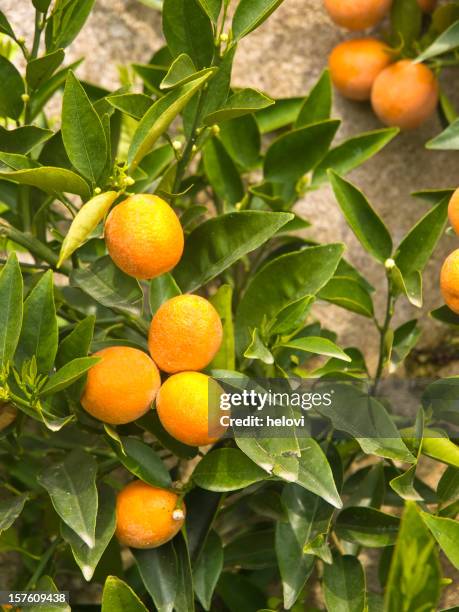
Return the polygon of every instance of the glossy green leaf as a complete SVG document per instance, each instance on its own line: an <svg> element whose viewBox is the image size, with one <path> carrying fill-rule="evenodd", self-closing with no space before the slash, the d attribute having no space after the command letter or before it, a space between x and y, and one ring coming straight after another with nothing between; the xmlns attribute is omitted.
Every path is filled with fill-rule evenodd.
<svg viewBox="0 0 459 612"><path fill-rule="evenodd" d="M313 296L306 296L288 305L280 310L273 319L269 327L269 333L271 336L276 335L290 334L295 331L304 326L308 312L309 312L314 300Z"/></svg>
<svg viewBox="0 0 459 612"><path fill-rule="evenodd" d="M91 548L70 528L63 522L61 526L61 532L63 537L70 546L74 557L83 574L85 580L90 581L102 556L114 534L116 526L115 507L115 496L113 490L106 486L102 486L99 492L99 506L97 511L94 546Z"/></svg>
<svg viewBox="0 0 459 612"><path fill-rule="evenodd" d="M125 94L117 94L109 96L106 99L113 107L130 116L139 121L153 105L153 100L147 95L139 93L127 93Z"/></svg>
<svg viewBox="0 0 459 612"><path fill-rule="evenodd" d="M222 322L223 330L223 338L221 346L217 354L209 365L209 369L220 369L235 370L235 350L234 329L232 309L233 291L231 285L221 285L218 290L210 299L211 303L217 311Z"/></svg>
<svg viewBox="0 0 459 612"><path fill-rule="evenodd" d="M0 32L4 34L5 34L11 38L15 39L15 35L13 30L8 20L5 15L1 10L0 13Z"/></svg>
<svg viewBox="0 0 459 612"><path fill-rule="evenodd" d="M451 51L459 46L459 21L457 21L448 28L430 45L416 58L416 62L423 62L428 59L439 56Z"/></svg>
<svg viewBox="0 0 459 612"><path fill-rule="evenodd" d="M400 519L394 515L379 511L373 508L361 507L348 507L341 511L336 520L336 531L339 537L352 542L368 547L383 547L395 544L400 526Z"/></svg>
<svg viewBox="0 0 459 612"><path fill-rule="evenodd" d="M244 187L238 171L233 161L225 149L220 140L216 138L211 138L206 144L203 151L203 161L206 174L210 184L218 197L222 200L224 207L232 207L241 201L244 196Z"/></svg>
<svg viewBox="0 0 459 612"><path fill-rule="evenodd" d="M63 49L59 49L54 52L28 62L26 70L26 80L31 90L34 90L52 76L56 69L60 66L64 59L65 55Z"/></svg>
<svg viewBox="0 0 459 612"><path fill-rule="evenodd" d="M178 585L176 598L174 604L174 608L175 612L195 612L193 585L193 581L190 558L188 549L188 545L184 535L180 532L173 541L173 544L177 558L178 580Z"/></svg>
<svg viewBox="0 0 459 612"><path fill-rule="evenodd" d="M237 349L240 354L245 350L249 340L249 330L260 326L263 320L271 320L281 309L303 297L315 295L330 279L333 275L343 252L343 246L339 244L333 244L308 248L281 256L264 266L251 280L239 304L236 314L236 341ZM276 279L275 285L272 279Z"/></svg>
<svg viewBox="0 0 459 612"><path fill-rule="evenodd" d="M385 593L385 610L405 610L437 609L441 587L441 572L437 551L434 545L433 539L426 528L414 503L408 502L405 507L395 549L392 558L387 586Z"/></svg>
<svg viewBox="0 0 459 612"><path fill-rule="evenodd" d="M264 175L267 180L277 182L295 182L312 169L316 164L320 162L328 150L340 123L336 120L330 120L290 131L277 138L268 148L264 162Z"/></svg>
<svg viewBox="0 0 459 612"><path fill-rule="evenodd" d="M459 326L459 315L451 311L446 305L431 311L430 315L432 318L450 326L455 327Z"/></svg>
<svg viewBox="0 0 459 612"><path fill-rule="evenodd" d="M225 148L234 161L245 169L250 169L258 164L260 157L261 139L257 123L253 115L246 115L241 117L226 121L221 124L219 137Z"/></svg>
<svg viewBox="0 0 459 612"><path fill-rule="evenodd" d="M198 0L164 0L163 7L163 30L170 52L176 57L185 52L195 63L198 68L209 67L212 61L214 46L214 36L211 21Z"/></svg>
<svg viewBox="0 0 459 612"><path fill-rule="evenodd" d="M65 83L69 70L76 70L83 60L80 59L76 61L58 71L44 82L36 91L30 102L30 110L31 120L35 119L48 101Z"/></svg>
<svg viewBox="0 0 459 612"><path fill-rule="evenodd" d="M442 505L452 502L459 498L459 468L450 466L444 472L437 486L437 496Z"/></svg>
<svg viewBox="0 0 459 612"><path fill-rule="evenodd" d="M39 482L48 492L55 510L62 519L89 547L93 547L95 543L95 531L98 506L98 499L96 483L97 464L93 457L83 450L74 450L61 462L55 463L48 467L38 478Z"/></svg>
<svg viewBox="0 0 459 612"><path fill-rule="evenodd" d="M94 366L100 359L96 357L82 357L70 361L49 378L42 390L41 388L40 394L44 396L57 393L62 390L70 386Z"/></svg>
<svg viewBox="0 0 459 612"><path fill-rule="evenodd" d="M203 608L207 611L211 610L213 594L223 567L223 550L220 538L215 531L211 531L204 547L195 566L193 573L194 585L195 592Z"/></svg>
<svg viewBox="0 0 459 612"><path fill-rule="evenodd" d="M185 53L181 53L174 61L171 65L166 75L161 82L160 89L168 89L185 84L194 78L196 78L196 68L191 58Z"/></svg>
<svg viewBox="0 0 459 612"><path fill-rule="evenodd" d="M361 283L352 278L340 277L336 274L319 293L318 298L326 301L366 317L372 318L374 314L373 302L371 296Z"/></svg>
<svg viewBox="0 0 459 612"><path fill-rule="evenodd" d="M274 534L272 530L265 530L263 531L252 531L239 535L225 546L224 551L224 564L226 568L235 567L248 570L255 570L276 566L276 559L274 549Z"/></svg>
<svg viewBox="0 0 459 612"><path fill-rule="evenodd" d="M7 172L0 172L0 178L14 182L39 188L46 193L53 195L64 192L73 193L79 195L84 199L89 198L90 191L87 183L76 173L64 168L42 166L36 168Z"/></svg>
<svg viewBox="0 0 459 612"><path fill-rule="evenodd" d="M328 610L335 612L364 612L366 609L366 588L364 571L360 562L356 557L349 555L335 555L332 564L324 564L323 585L325 602Z"/></svg>
<svg viewBox="0 0 459 612"><path fill-rule="evenodd" d="M0 534L10 528L11 526L21 513L27 500L28 496L26 495L18 495L14 497L8 497L0 500Z"/></svg>
<svg viewBox="0 0 459 612"><path fill-rule="evenodd" d="M14 356L21 332L23 312L23 282L20 267L15 253L11 253L8 258L7 262L3 267L0 274L0 364L5 366L13 360Z"/></svg>
<svg viewBox="0 0 459 612"><path fill-rule="evenodd" d="M221 61L219 68L208 84L207 94L204 98L202 112L201 116L204 117L220 108L226 101L230 93L230 86L233 63L235 54L237 49L237 45L233 45L225 54Z"/></svg>
<svg viewBox="0 0 459 612"><path fill-rule="evenodd" d="M98 181L105 167L108 152L106 138L101 121L82 86L70 70L67 77L64 93L62 112L62 137L69 159L77 170L94 184Z"/></svg>
<svg viewBox="0 0 459 612"><path fill-rule="evenodd" d="M459 446L447 438L436 432L426 429L422 443L422 453L432 458L452 466L459 468Z"/></svg>
<svg viewBox="0 0 459 612"><path fill-rule="evenodd" d="M246 576L227 572L223 572L217 586L217 593L230 612L252 612L255 610L260 611L266 604L266 596L261 588L257 586Z"/></svg>
<svg viewBox="0 0 459 612"><path fill-rule="evenodd" d="M333 171L329 171L329 177L337 200L348 224L364 248L379 261L383 262L391 256L392 252L392 240L386 227L375 211L371 206L361 191L360 191L351 183L346 181Z"/></svg>
<svg viewBox="0 0 459 612"><path fill-rule="evenodd" d="M419 328L417 320L411 320L396 329L394 333L391 355L391 368L395 368L404 361L416 344L421 334L421 329Z"/></svg>
<svg viewBox="0 0 459 612"><path fill-rule="evenodd" d="M67 603L61 602L63 603L56 603L42 604L27 606L28 612L72 612L70 607ZM37 581L33 588L41 592L58 594L59 590L50 576L42 575Z"/></svg>
<svg viewBox="0 0 459 612"><path fill-rule="evenodd" d="M254 89L247 88L238 91L231 96L223 107L204 117L204 125L212 125L253 113L261 109L271 106L274 102L271 98Z"/></svg>
<svg viewBox="0 0 459 612"><path fill-rule="evenodd" d="M102 597L102 605L101 612L147 612L147 609L132 589L125 582L114 576L108 576L104 586Z"/></svg>
<svg viewBox="0 0 459 612"><path fill-rule="evenodd" d="M239 40L261 25L280 5L283 0L240 0L233 18L232 27L232 32L235 40Z"/></svg>
<svg viewBox="0 0 459 612"><path fill-rule="evenodd" d="M90 348L94 330L95 320L95 316L89 316L84 319L75 325L74 329L63 339L59 346L56 361L57 366L61 367L75 359L82 357L86 357Z"/></svg>
<svg viewBox="0 0 459 612"><path fill-rule="evenodd" d="M180 290L171 274L166 273L150 281L150 293L149 291L150 309L153 316L161 305L168 300L181 294Z"/></svg>
<svg viewBox="0 0 459 612"><path fill-rule="evenodd" d="M213 73L210 69L206 73L181 87L173 90L155 102L142 118L132 139L128 154L128 161L131 172L138 166L141 161L152 149L154 145L159 138L168 128L177 115L181 112L194 95L205 83Z"/></svg>
<svg viewBox="0 0 459 612"><path fill-rule="evenodd" d="M261 468L248 458L244 453L237 449L231 448L222 448L208 453L197 466L193 473L192 478L197 485L204 489L219 492L226 492L241 489L267 478L266 471Z"/></svg>
<svg viewBox="0 0 459 612"><path fill-rule="evenodd" d="M447 212L449 200L446 198L435 206L423 217L416 224L404 238L398 248L395 255L395 262L402 273L404 277L416 271L422 271L428 262L437 244L445 229L447 221Z"/></svg>
<svg viewBox="0 0 459 612"><path fill-rule="evenodd" d="M295 127L300 128L308 125L326 120L330 118L333 97L333 93L329 71L324 70L319 79L307 96L295 122Z"/></svg>
<svg viewBox="0 0 459 612"><path fill-rule="evenodd" d="M423 304L422 283L422 276L420 271L416 271L410 272L404 275L396 265L390 270L391 277L393 282L393 287L396 291L405 295L411 304L418 308L421 308Z"/></svg>
<svg viewBox="0 0 459 612"><path fill-rule="evenodd" d="M198 0L202 7L214 24L217 24L222 5L222 0Z"/></svg>
<svg viewBox="0 0 459 612"><path fill-rule="evenodd" d="M304 98L298 97L294 98L285 98L277 99L273 105L257 112L255 118L258 124L261 133L263 134L274 131L295 123L301 109L304 103Z"/></svg>
<svg viewBox="0 0 459 612"><path fill-rule="evenodd" d="M145 586L159 612L172 612L178 588L177 557L172 542L168 543L158 548L146 549L137 549L133 551L137 566Z"/></svg>
<svg viewBox="0 0 459 612"><path fill-rule="evenodd" d="M187 238L184 253L180 262L173 272L179 286L183 292L193 291L214 278L244 255L264 244L281 227L291 219L291 215L287 213L276 213L257 211L243 211L226 214L206 221L193 230Z"/></svg>
<svg viewBox="0 0 459 612"><path fill-rule="evenodd" d="M77 36L83 27L94 5L95 0L69 0L66 2L59 3L47 23L46 32L46 47L48 51L69 46Z"/></svg>
<svg viewBox="0 0 459 612"><path fill-rule="evenodd" d="M326 338L309 336L290 340L279 345L280 347L287 348L291 348L309 353L331 357L342 360L347 362L351 362L351 358L339 347L332 341Z"/></svg>
<svg viewBox="0 0 459 612"><path fill-rule="evenodd" d="M425 523L447 557L457 570L459 567L459 549L458 545L459 539L459 522L452 519L435 516L426 512L420 512L420 516Z"/></svg>
<svg viewBox="0 0 459 612"><path fill-rule="evenodd" d="M168 472L161 459L153 449L145 443L133 437L121 437L118 444L114 445L120 462L133 474L145 482L156 487L169 488L173 485Z"/></svg>
<svg viewBox="0 0 459 612"><path fill-rule="evenodd" d="M413 44L418 40L421 35L422 23L422 12L417 0L394 0L391 9L391 23L393 34L394 45L400 45L402 51L409 51Z"/></svg>
<svg viewBox="0 0 459 612"><path fill-rule="evenodd" d="M47 374L52 367L57 350L58 338L58 332L53 290L53 272L47 271L30 293L24 304L24 313L22 329L16 356L16 360L20 366L35 356L39 373Z"/></svg>
<svg viewBox="0 0 459 612"><path fill-rule="evenodd" d="M6 129L2 126L0 126L0 151L8 153L25 154L29 152L36 146L44 143L53 136L53 132L50 130L31 125L9 130Z"/></svg>
<svg viewBox="0 0 459 612"><path fill-rule="evenodd" d="M99 303L109 308L114 308L126 312L136 312L136 305L142 298L142 293L138 283L135 279L125 274L114 265L109 256L105 256L97 260L87 267L73 270L70 278L70 282L73 287L78 287Z"/></svg>
<svg viewBox="0 0 459 612"><path fill-rule="evenodd" d="M311 184L312 187L317 187L328 180L327 171L330 169L343 176L375 155L389 143L392 141L399 132L398 128L385 128L360 134L349 139L329 151L314 171Z"/></svg>
<svg viewBox="0 0 459 612"><path fill-rule="evenodd" d="M25 92L25 86L20 74L14 65L4 56L0 54L0 81L3 85L0 89L0 117L9 117L18 120L23 109L24 104L21 97Z"/></svg>
<svg viewBox="0 0 459 612"><path fill-rule="evenodd" d="M442 132L431 140L427 142L426 147L433 150L459 150L459 119L457 119L452 123Z"/></svg>
<svg viewBox="0 0 459 612"><path fill-rule="evenodd" d="M244 357L247 359L252 359L259 360L268 365L274 364L274 358L272 354L265 344L257 327L252 332L250 344L244 352Z"/></svg>

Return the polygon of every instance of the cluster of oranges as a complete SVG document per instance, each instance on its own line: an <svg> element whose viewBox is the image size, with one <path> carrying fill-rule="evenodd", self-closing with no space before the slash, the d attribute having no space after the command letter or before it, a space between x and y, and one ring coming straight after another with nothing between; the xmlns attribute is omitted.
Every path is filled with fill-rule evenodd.
<svg viewBox="0 0 459 612"><path fill-rule="evenodd" d="M365 101L370 100L374 111L381 121L388 126L396 126L404 130L416 128L432 115L438 103L439 89L437 78L430 68L423 64L407 59L395 60L396 52L377 38L366 37L345 41L334 48L329 59L330 74L335 87L344 96L355 101ZM332 20L339 25L353 31L363 30L377 24L390 11L392 0L324 0L326 8ZM421 9L427 13L435 8L436 0L418 0Z"/></svg>
<svg viewBox="0 0 459 612"><path fill-rule="evenodd" d="M224 432L217 421L209 432L209 387L218 384L200 371L208 366L220 348L223 332L220 316L210 302L201 296L185 294L169 299L157 310L151 322L148 338L149 355L139 349L123 346L113 346L95 353L101 359L89 372L81 401L83 408L94 417L108 424L119 425L129 423L146 414L155 400L159 419L168 433L181 442L193 446L213 444ZM160 197L144 194L131 196L114 208L108 217L105 226L105 239L110 256L118 267L126 273L138 279L152 279L173 269L183 255L184 237L180 221L171 207ZM159 546L176 535L183 523L185 514L183 503L175 492L150 486L142 481L133 481L120 492L117 499L117 536L122 543L137 548L145 548ZM162 384L159 369L169 376Z"/></svg>
<svg viewBox="0 0 459 612"><path fill-rule="evenodd" d="M450 309L457 314L459 314L459 249L457 249L448 256L443 265L441 272L440 281L441 289L445 302ZM456 234L459 235L459 188L453 195L449 203L448 210L448 214L449 220Z"/></svg>

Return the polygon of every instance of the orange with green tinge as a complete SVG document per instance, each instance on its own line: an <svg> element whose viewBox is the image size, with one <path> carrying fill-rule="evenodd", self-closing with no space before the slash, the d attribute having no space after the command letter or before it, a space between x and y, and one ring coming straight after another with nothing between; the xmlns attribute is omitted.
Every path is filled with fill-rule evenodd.
<svg viewBox="0 0 459 612"><path fill-rule="evenodd" d="M363 30L372 27L382 20L389 11L392 4L392 0L324 0L325 7L331 19L338 25L353 31Z"/></svg>

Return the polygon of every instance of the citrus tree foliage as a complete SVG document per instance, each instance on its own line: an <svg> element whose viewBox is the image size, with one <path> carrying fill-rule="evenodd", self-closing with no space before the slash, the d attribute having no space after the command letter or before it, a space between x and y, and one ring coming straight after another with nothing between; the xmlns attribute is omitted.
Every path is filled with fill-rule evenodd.
<svg viewBox="0 0 459 612"><path fill-rule="evenodd" d="M396 137L397 129L383 129L336 141L340 121L331 117L332 95L327 71L304 97L273 100L268 93L232 86L230 73L239 43L269 17L282 0L240 0L229 18L227 0L163 0L164 47L155 51L149 62L127 67L120 88L112 92L77 78L80 60L69 64L65 55L92 10L93 0L32 0L37 14L34 41L18 39L5 14L0 13L3 50L0 60L0 182L2 258L0 281L1 438L0 551L19 551L22 562L13 588L52 590L68 584L68 575L103 586L102 610L127 612L155 608L162 611L289 609L307 599L313 572L319 577L327 610L435 609L443 583L439 549L458 567L459 450L453 441L432 432L439 424L458 421L448 387L440 381L426 391L416 419L393 417L391 407L373 398L362 413L352 390L336 408L306 414L314 435L257 441L250 438L220 441L197 462L198 450L179 443L163 431L154 409L132 425L105 427L81 409L80 399L87 371L98 361L91 354L107 346L124 345L145 349L150 317L166 299L187 291L209 296L224 322L224 342L209 371L217 379L244 377L339 377L341 384L369 377L375 392L383 376L401 364L420 336L420 323L411 319L395 329L391 320L400 301L422 305L422 272L446 226L447 192L428 194L433 205L398 245L363 193L345 177ZM116 268L106 252L101 225L109 209L129 193L156 193L174 205L187 236L183 258L172 273L141 284ZM134 560L123 564L115 535L115 493L131 474L159 488L179 485L187 507L186 525L178 536L159 548L134 551ZM317 244L296 235L310 224L292 212L296 201L324 184L330 184L341 212L362 246L387 276L387 309L382 321L374 315L372 285L346 260L344 244ZM382 341L377 372L369 372L359 349L338 346L336 334L316 321L315 304L326 301L374 322ZM380 578L385 600L367 583L360 552L381 549ZM448 466L436 492L415 471L422 454ZM63 92L60 130L47 119L46 104L56 92ZM424 54L444 50L458 27L456 22ZM23 54L26 67L22 74L14 65L10 51Z"/></svg>

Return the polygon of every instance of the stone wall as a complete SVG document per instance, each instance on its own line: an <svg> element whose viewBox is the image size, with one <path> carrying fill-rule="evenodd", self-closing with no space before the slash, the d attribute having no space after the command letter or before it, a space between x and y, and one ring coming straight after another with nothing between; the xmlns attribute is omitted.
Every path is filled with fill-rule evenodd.
<svg viewBox="0 0 459 612"><path fill-rule="evenodd" d="M234 75L236 85L257 87L276 97L305 95L326 65L328 55L333 46L350 35L331 24L323 9L321 0L286 0L283 4L261 28L242 42L237 57ZM397 244L408 228L428 209L426 204L409 196L412 191L429 187L455 187L459 179L457 171L458 153L427 152L423 144L440 130L439 121L435 117L419 130L401 135L382 152L350 176L362 188L388 225ZM83 31L71 48L71 60L84 55L87 59L78 72L81 77L112 87L118 83L117 65L133 61L147 61L152 52L161 45L160 14L142 5L138 0L96 0L95 9ZM365 273L377 288L375 301L379 311L384 303L384 276L378 266L371 262L345 224L329 188L325 187L310 195L298 205L298 212L314 222L308 234L322 241L345 241L349 259ZM335 329L339 329L341 344L360 346L369 358L370 364L374 364L377 343L372 324L362 318L331 306L321 308L322 319ZM367 104L349 102L336 95L334 112L343 122L340 138L363 131L381 127ZM425 312L441 304L438 283L439 268L446 254L459 245L452 237L445 237L425 275ZM20 33L30 35L33 18L29 0L2 0L2 8ZM445 329L424 317L423 322L425 330L424 344L436 345ZM401 320L418 315L418 311L401 302ZM458 101L459 93L449 84L450 94Z"/></svg>

